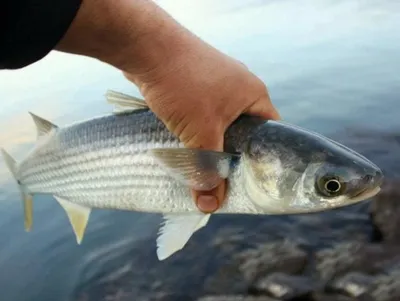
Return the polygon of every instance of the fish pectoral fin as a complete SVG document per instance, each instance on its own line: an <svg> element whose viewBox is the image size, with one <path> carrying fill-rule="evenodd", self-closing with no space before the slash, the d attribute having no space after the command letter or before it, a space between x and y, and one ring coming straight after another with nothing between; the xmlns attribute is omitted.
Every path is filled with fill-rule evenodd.
<svg viewBox="0 0 400 301"><path fill-rule="evenodd" d="M203 191L207 191L213 189L229 176L231 164L234 159L239 157L238 155L221 152L200 149L180 148L155 148L148 151L169 174L182 183L196 190Z"/></svg>
<svg viewBox="0 0 400 301"><path fill-rule="evenodd" d="M85 207L81 205L76 204L64 199L55 196L55 198L65 211L67 215L73 229L78 244L80 244L83 238L86 229L90 214L92 208Z"/></svg>
<svg viewBox="0 0 400 301"><path fill-rule="evenodd" d="M118 92L112 90L108 90L105 95L108 102L109 103L115 105L114 112L115 113L129 111L141 109L148 109L148 105L146 104L145 100L128 95Z"/></svg>
<svg viewBox="0 0 400 301"><path fill-rule="evenodd" d="M37 131L37 135L38 139L43 136L47 135L48 134L54 130L58 129L58 126L49 121L30 112L28 113L31 115L34 122L36 126Z"/></svg>
<svg viewBox="0 0 400 301"><path fill-rule="evenodd" d="M194 213L190 213L186 214L163 214L164 223L160 229L157 239L157 256L160 261L167 258L184 247L194 233L206 225L211 215L212 214Z"/></svg>

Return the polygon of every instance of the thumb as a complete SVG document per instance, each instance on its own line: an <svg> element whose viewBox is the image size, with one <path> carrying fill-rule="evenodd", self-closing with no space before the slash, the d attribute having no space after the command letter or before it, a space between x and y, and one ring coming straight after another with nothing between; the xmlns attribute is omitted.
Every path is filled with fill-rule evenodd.
<svg viewBox="0 0 400 301"><path fill-rule="evenodd" d="M208 191L197 191L192 189L192 196L198 209L204 213L211 213L219 209L223 202L225 197L227 182L226 180L222 180L220 184L212 190ZM216 135L214 139L210 137L210 136L199 141L192 141L185 146L189 147L200 147L204 149L216 151L223 151L223 145L224 143L223 138L223 134L219 135Z"/></svg>
<svg viewBox="0 0 400 301"><path fill-rule="evenodd" d="M265 96L259 99L249 107L246 111L247 114L252 115L258 116L265 119L280 120L281 120L281 117L279 113L273 105L268 94L265 95Z"/></svg>

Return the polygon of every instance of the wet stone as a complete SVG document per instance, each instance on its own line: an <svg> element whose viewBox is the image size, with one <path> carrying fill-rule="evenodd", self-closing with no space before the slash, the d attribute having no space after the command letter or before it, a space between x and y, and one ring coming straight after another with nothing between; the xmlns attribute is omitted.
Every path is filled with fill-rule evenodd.
<svg viewBox="0 0 400 301"><path fill-rule="evenodd" d="M369 209L371 220L375 228L375 233L374 237L376 241L384 241L385 243L396 244L400 244L400 189L398 188L400 184L400 180L393 180L391 181L385 181L381 191L378 195L374 197Z"/></svg>
<svg viewBox="0 0 400 301"><path fill-rule="evenodd" d="M259 247L241 252L237 257L240 262L239 269L247 281L251 283L271 273L276 272L291 274L296 274L302 272L307 263L308 255L305 251L299 248L297 244L289 241L284 241L282 242L274 242L260 245Z"/></svg>
<svg viewBox="0 0 400 301"><path fill-rule="evenodd" d="M370 291L371 295L375 301L396 301L400 300L400 271L394 271L390 273L377 276L374 282L374 284Z"/></svg>
<svg viewBox="0 0 400 301"><path fill-rule="evenodd" d="M281 300L305 300L309 299L313 291L316 291L318 288L318 284L315 280L308 278L304 276L299 276L289 275L281 273L274 273L270 275L258 280L255 284L250 287L249 293L253 294L268 295L277 298Z"/></svg>
<svg viewBox="0 0 400 301"><path fill-rule="evenodd" d="M382 271L387 274L396 273L396 272L400 272L400 248L398 248L398 251L397 251L399 255L398 255L391 259L383 262L382 265Z"/></svg>
<svg viewBox="0 0 400 301"><path fill-rule="evenodd" d="M308 300L311 301L374 301L372 300L364 300L361 298L357 299L350 297L338 294L332 294L322 293L318 292L320 293L314 293L310 299Z"/></svg>
<svg viewBox="0 0 400 301"><path fill-rule="evenodd" d="M153 294L149 296L145 296L137 298L137 297L133 298L133 296L130 296L130 298L124 299L115 299L111 301L114 301L142 301L189 301L193 299L189 296L182 294L171 293L165 292L159 292Z"/></svg>
<svg viewBox="0 0 400 301"><path fill-rule="evenodd" d="M343 273L350 269L354 266L358 266L362 265L359 254L362 253L363 247L363 243L346 243L338 244L330 248L319 251L315 254L316 260L316 269L323 279L327 280L333 277L342 272Z"/></svg>
<svg viewBox="0 0 400 301"><path fill-rule="evenodd" d="M207 296L197 299L197 301L279 301L279 299L276 299L265 296L255 296L235 295L218 295L214 296Z"/></svg>
<svg viewBox="0 0 400 301"><path fill-rule="evenodd" d="M367 274L374 274L379 273L382 269L382 265L398 254L399 250L398 248L387 248L380 244L372 244L360 242L347 242L343 243L337 244L329 248L319 251L315 253L316 265L316 269L321 278L325 281L331 280L335 278L340 277L350 272L361 272Z"/></svg>
<svg viewBox="0 0 400 301"><path fill-rule="evenodd" d="M356 272L352 272L345 275L337 279L327 286L327 290L349 296L350 297L357 298L368 293L368 291L375 280L374 276L368 275L361 273Z"/></svg>

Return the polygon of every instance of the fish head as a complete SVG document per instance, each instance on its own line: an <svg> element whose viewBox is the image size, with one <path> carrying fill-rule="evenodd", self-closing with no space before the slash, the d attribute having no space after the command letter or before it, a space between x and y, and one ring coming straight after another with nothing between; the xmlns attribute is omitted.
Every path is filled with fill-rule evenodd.
<svg viewBox="0 0 400 301"><path fill-rule="evenodd" d="M260 208L267 213L290 214L316 212L345 206L359 202L375 196L380 190L384 177L381 169L365 157L351 149L333 140L311 131L278 121L268 121L257 128L248 141L247 147L244 153L244 166L246 183L245 188L250 199Z"/></svg>

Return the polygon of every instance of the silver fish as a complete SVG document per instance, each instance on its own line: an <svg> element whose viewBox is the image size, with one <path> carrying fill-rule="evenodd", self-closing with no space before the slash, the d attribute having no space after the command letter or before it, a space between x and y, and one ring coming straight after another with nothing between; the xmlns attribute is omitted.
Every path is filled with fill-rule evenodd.
<svg viewBox="0 0 400 301"><path fill-rule="evenodd" d="M31 113L37 128L37 143L31 152L21 161L17 162L2 148L2 153L9 168L17 182L23 199L26 231L30 231L32 223L33 194L51 194L64 209L70 221L78 244L82 241L91 210L95 208L103 208L161 213L164 218L157 239L157 256L161 261L182 249L193 234L207 224L211 215L199 212L192 199L190 189L209 190L215 187L224 179L228 179L227 199L216 214L290 214L316 212L360 202L377 194L383 181L383 173L375 164L356 152L330 139L313 132L282 122L261 120L260 118L242 115L225 132L225 152L186 148L149 109L143 100L110 90L106 95L108 102L116 106L116 111L111 114L61 127Z"/></svg>

